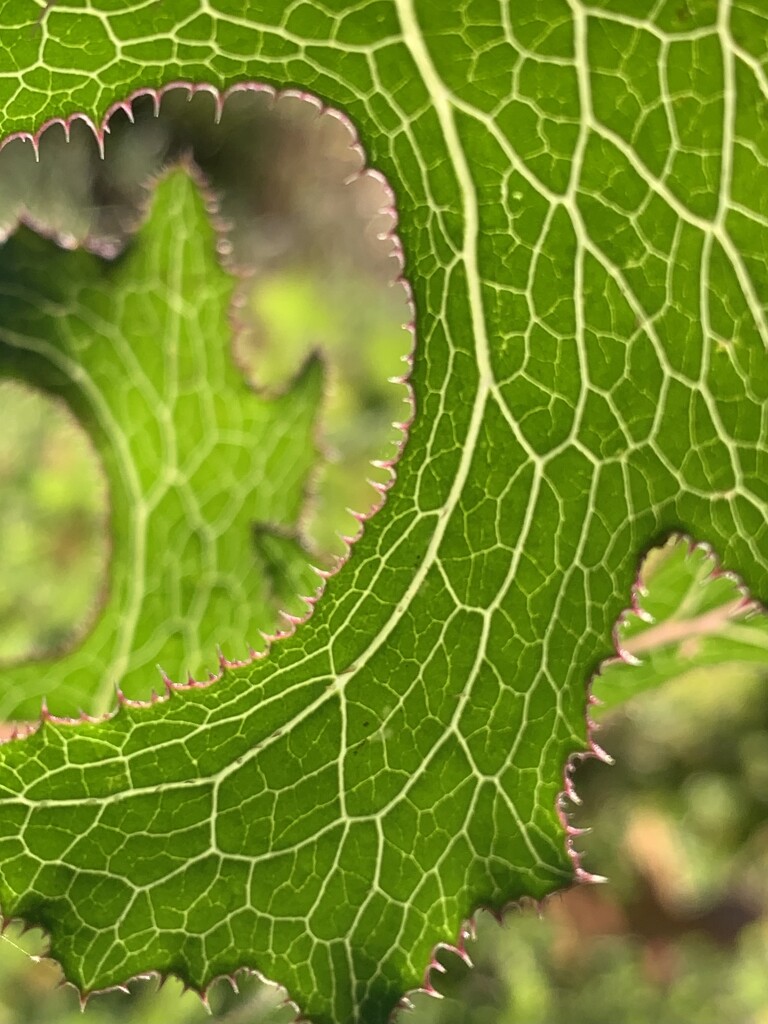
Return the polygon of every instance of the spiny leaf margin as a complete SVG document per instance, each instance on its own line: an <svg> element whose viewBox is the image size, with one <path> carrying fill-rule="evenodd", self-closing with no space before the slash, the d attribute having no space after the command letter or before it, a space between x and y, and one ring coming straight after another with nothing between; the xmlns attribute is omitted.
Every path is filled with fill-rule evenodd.
<svg viewBox="0 0 768 1024"><path fill-rule="evenodd" d="M723 267L712 261L712 251L721 262L705 219L692 223L683 201L653 174L639 176L637 168L643 166L619 132L597 133L594 115L578 104L595 84L587 73L586 21L620 27L644 37L642 19L626 24L606 11L586 10L574 3L568 12L569 21L562 17L566 9L551 3L550 22L565 27L564 61L547 63L546 56L557 49L549 36L539 50L551 90L557 90L556 77L570 74L578 87L569 101L577 113L578 160L559 158L559 168L575 165L580 173L570 194L558 177L558 159L549 170L540 153L526 151L528 141L497 130L485 106L494 86L477 87L483 73L481 50L499 71L499 57L512 59L513 46L499 25L497 48L476 47L477 65L471 64L469 73L464 56L472 57L473 47L463 33L455 34L451 19L462 18L461 12L434 10L425 3L418 10L425 31L421 32L413 6L403 3L379 5L381 25L368 24L368 31L383 41L381 51L387 54L387 62L382 62L400 104L407 99L408 107L393 105L391 123L401 125L403 134L393 139L392 130L382 126L365 101L343 82L334 84L331 72L322 69L322 43L303 66L309 74L304 84L346 109L365 126L367 149L392 182L398 183L403 236L408 256L418 262L420 276L414 280L421 338L427 356L418 360L415 369L417 393L428 409L415 424L410 454L401 465L399 483L383 516L390 527L410 510L431 515L445 498L444 482L455 472L455 458L440 461L441 447L431 435L430 424L440 421L443 438L453 445L459 439L479 438L479 432L468 430L467 416L462 417L462 401L470 403L479 385L486 389L495 376L507 402L514 399L514 410L527 414L519 420L494 421L494 435L506 438L498 447L505 460L506 478L528 494L532 479L535 485L529 515L539 523L539 531L521 539L519 518L507 504L513 540L499 545L498 558L513 559L516 576L515 598L508 594L507 609L516 628L524 632L536 622L556 622L548 637L551 642L563 597L568 610L578 610L570 630L556 632L559 643L550 643L531 693L538 696L550 689L556 702L556 742L546 748L546 759L538 762L539 780L556 778L568 752L584 747L583 680L604 654L610 629L625 602L634 570L634 554L680 528L694 536L704 538L721 552L723 560L751 582L766 565L766 539L759 482L763 474L765 442L763 427L756 430L752 413L765 341L762 312L755 307L749 274L759 269L763 257L750 252L748 264L735 249L747 293L746 312L735 319L730 340L740 345L723 351L737 354L734 367L719 361L718 375L695 373L686 358L705 346L709 357L711 337L691 337L689 327L696 319L685 291L675 296L685 322L655 324L656 299L650 290L646 295L642 274L623 275L621 263L622 248L616 246L600 219L609 218L608 208L592 202L605 186L604 177L595 173L606 168L606 151L616 175L608 197L614 206L617 197L632 195L644 182L659 211L671 211L673 223L681 222L679 239L686 244L686 262L681 265L676 247L666 255L677 272L687 266L696 282L705 281L714 267L716 285ZM586 327L591 328L589 369L597 373L600 358L613 357L621 350L621 361L603 368L616 388L625 373L636 389L632 397L624 393L623 404L632 414L629 434L624 436L597 414L601 410L592 402L591 415L582 421L590 429L580 442L597 446L598 454L590 469L581 447L580 458L558 463L558 437L543 432L533 413L551 413L551 391L543 404L533 388L511 389L519 353L511 342L526 352L533 339L540 354L550 348L558 358L543 359L545 364L556 367L570 353L566 344L550 345L551 338L585 338ZM559 318L557 308L541 308L535 297L545 295L534 271L532 292L516 305L511 269L527 265L525 246L534 246L537 267L544 252L565 297L570 291L589 300L589 316L581 309L581 318ZM701 447L700 409L693 385L711 415L726 412L733 399L749 410L746 421L734 424L730 415L716 455ZM736 54L748 77L752 68L725 28L729 12L743 27L747 8L722 6L726 16L712 28L711 41L730 59ZM488 323L494 343L490 378L486 360L473 364L471 347L460 344L469 326L482 327ZM510 714L489 722L485 722L501 749L511 749L521 722ZM522 197L520 208L539 221L531 240L518 212L512 218L509 201L519 202L504 177L510 164L514 170L514 184ZM616 349L603 349L593 330L606 319L598 314L602 294L606 311L616 317L610 338ZM439 463L441 472L431 475L432 492L418 495L429 502L427 509L406 499L417 494L420 484L417 462L433 471ZM386 528L381 515L371 526L355 556L378 551L377 545ZM536 662L527 663L522 646L507 648L503 664L536 674ZM457 548L443 545L441 561L454 587L462 582L462 575L454 563ZM552 334L531 336L517 329L528 317L548 323ZM314 621L297 635L323 628L332 612L322 613L335 592L332 586ZM352 590L364 575L365 563L352 560L343 575ZM268 79L271 57L265 49L265 59L252 61L253 77ZM462 266L477 269L477 265L493 270L483 288L471 271L467 278L460 273ZM420 622L440 611L434 599L418 609ZM460 41L460 61L442 45L446 36ZM429 141L433 156L421 161L416 136ZM756 69L754 79L738 82L742 90L763 88ZM701 192L707 203L716 205L717 197L710 181ZM491 756L472 730L475 757ZM487 457L480 467L485 485L494 480ZM559 524L557 558L551 558L553 523ZM599 526L589 517L599 496L602 520ZM456 258L449 274L440 259L453 252ZM539 785L539 810L547 803L548 787ZM282 12L267 9L263 21L275 14L275 25L282 26ZM606 504L608 493L619 494L619 508L611 508ZM576 574L563 571L576 555L579 565ZM590 614L580 619L579 600L585 598ZM478 508L470 494L462 515ZM723 310L718 309L718 333L724 337ZM704 255L697 243L696 230L705 236ZM761 191L753 186L747 189L747 203ZM442 408L454 409L452 421L441 417ZM338 5L339 15L346 13L352 18L356 10ZM619 203L613 234L624 216ZM443 934L456 933L448 924L436 928ZM541 473L541 459L548 461L549 477ZM447 533L455 545L462 539L443 529L442 540ZM760 596L763 588L760 578L751 589ZM573 369L558 381L567 387ZM688 425L688 436L681 436L680 422ZM453 374L447 379L443 373L449 361ZM595 291L584 291L584 284L598 284ZM349 66L355 66L355 51L353 42ZM393 678L388 671L378 674L383 681ZM471 631L465 628L463 640L473 640ZM413 548L431 547L421 539ZM499 410L502 405L489 402L488 409ZM614 86L618 79L607 74L606 79ZM576 267L576 278L569 275L568 267ZM411 121L418 122L418 132L413 133ZM483 551L484 538L474 537ZM568 151L566 132L560 140ZM454 157L458 173L450 173ZM344 606L343 594L333 600ZM286 35L278 28L274 40ZM549 216L539 212L549 204ZM576 47L577 61L569 64ZM688 457L693 453L699 461L698 465ZM746 366L737 357L746 354ZM400 87L405 80L411 93ZM254 51L265 45L262 37ZM657 401L662 389L666 400ZM560 685L551 683L553 672ZM586 402L579 407L584 418ZM463 723L471 726L469 713ZM511 241L523 243L522 250Z"/></svg>

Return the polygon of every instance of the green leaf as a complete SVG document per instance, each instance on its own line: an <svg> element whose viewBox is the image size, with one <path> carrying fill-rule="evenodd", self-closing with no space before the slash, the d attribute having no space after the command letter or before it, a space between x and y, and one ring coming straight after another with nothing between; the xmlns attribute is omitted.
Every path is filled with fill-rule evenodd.
<svg viewBox="0 0 768 1024"><path fill-rule="evenodd" d="M768 618L745 593L738 579L721 571L712 552L703 546L693 547L684 539L676 538L663 549L652 552L643 568L636 609L626 615L618 626L618 644L624 656L602 666L600 673L592 682L591 691L597 701L590 715L597 721L630 698L663 685L700 668L733 665L768 665Z"/></svg>
<svg viewBox="0 0 768 1024"><path fill-rule="evenodd" d="M146 697L153 682L162 688L156 665L175 678L203 678L217 665L217 644L231 657L246 657L249 643L260 644L259 628L272 627L274 594L268 551L253 544L252 523L267 522L290 529L302 508L307 475L314 463L313 431L321 382L319 365L309 366L298 385L281 399L258 399L232 360L228 315L234 282L217 263L215 234L187 176L179 173L160 186L153 215L126 256L112 265L86 252L65 252L23 228L0 253L0 375L24 380L66 399L94 440L109 483L112 542L109 591L95 628L63 658L6 668L1 675L4 718L37 718L42 695L54 713L76 715L81 707L101 714L114 705L116 685L129 697ZM295 559L295 592L313 593L320 581Z"/></svg>
<svg viewBox="0 0 768 1024"><path fill-rule="evenodd" d="M48 9L40 27L21 24L16 3L0 8L7 83L0 99L4 130L31 130L44 117L83 109L95 119L133 88L187 78L221 85L246 78L308 89L357 122L370 159L394 184L417 313L416 418L392 493L307 623L262 661L229 670L213 686L175 692L151 709L123 705L110 721L78 727L47 720L37 734L0 750L0 892L4 911L46 926L68 977L87 990L151 968L176 972L196 987L245 963L283 982L315 1021L383 1021L401 993L418 981L435 941L455 939L461 919L479 904L546 894L572 877L558 804L567 757L586 748L584 681L610 649L611 627L627 602L641 552L674 530L704 541L764 599L768 559L765 347L768 258L764 228L768 139L759 113L768 100L766 18L749 5L611 3L609 8L546 0L532 7L475 2L455 8L433 0L311 4L178 2L122 10L105 0Z"/></svg>

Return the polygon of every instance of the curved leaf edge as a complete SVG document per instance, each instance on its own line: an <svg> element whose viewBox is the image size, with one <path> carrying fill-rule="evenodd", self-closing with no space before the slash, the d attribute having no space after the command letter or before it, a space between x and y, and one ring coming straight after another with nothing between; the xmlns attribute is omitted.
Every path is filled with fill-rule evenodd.
<svg viewBox="0 0 768 1024"><path fill-rule="evenodd" d="M615 653L601 661L587 681L585 692L586 749L570 754L563 768L563 787L556 800L557 813L563 829L565 849L573 867L573 884L554 890L538 900L527 897L510 901L499 910L482 904L461 925L455 943L439 942L433 947L421 986L410 990L402 997L390 1016L391 1024L408 1024L410 1014L415 1011L414 996L424 996L436 999L445 998L433 981L433 976L447 973L439 954L456 957L470 968L475 967L466 944L476 938L478 914L488 914L501 926L508 917L521 913L532 912L541 917L550 902L571 888L609 883L609 877L586 870L583 863L584 853L575 846L577 839L591 831L591 827L575 826L572 822L574 812L584 806L576 788L574 776L585 761L596 760L610 767L615 766L615 759L602 748L596 737L604 724L593 719L589 709L603 703L593 692L594 683L608 668L620 664L636 667L643 662L622 646L622 631L628 620L634 617L647 622L652 618L642 605L642 599L647 592L643 579L643 568L650 552L675 543L686 544L686 558L696 551L702 551L711 564L709 570L702 580L702 586L718 578L728 578L740 596L740 611L752 610L766 614L768 609L752 596L741 576L724 567L712 544L697 541L684 532L673 531L647 549L640 558L628 605L615 621L611 638Z"/></svg>
<svg viewBox="0 0 768 1024"><path fill-rule="evenodd" d="M367 480L374 492L368 511L346 510L358 524L355 533L338 534L345 550L333 558L329 568L310 565L320 582L312 595L296 595L307 609L301 616L279 611L278 616L286 625L272 633L260 632L265 649L257 652L248 643L246 658L230 659L217 647L218 672L210 672L206 680L173 681L158 665L163 690L158 694L153 688L147 700L129 700L117 686L115 708L95 717L81 710L79 718L51 715L43 697L39 721L14 722L12 731L0 736L0 743L27 738L47 719L59 725L93 724L113 718L123 703L134 708L150 707L175 692L214 685L227 669L243 668L268 656L272 643L293 635L298 627L308 621L330 578L341 570L364 531L366 523L382 508L396 479L395 467L403 453L416 412L415 395L410 381L416 342L416 311L412 289L405 273L405 254L397 231L398 213L394 191L383 174L369 165L355 125L343 112L323 103L316 95L295 89L281 90L260 82L241 82L222 90L208 83L174 81L160 88L140 88L108 107L99 126L88 114L79 113L48 119L34 132L17 131L0 140L0 152L13 140L29 141L39 162L41 138L48 129L60 127L69 141L72 123L80 121L93 133L102 161L105 157L105 141L111 119L120 111L134 124L133 104L139 99L150 98L157 118L166 93L186 90L189 99L198 94L208 94L214 99L214 125L219 123L227 98L238 93L265 94L273 104L285 98L302 100L314 107L317 116L332 115L343 125L349 137L349 147L359 155L360 168L344 180L347 187L366 176L374 176L383 190L384 204L374 216L387 215L390 225L383 238L390 242L397 272L387 285L402 288L411 317L401 326L410 336L410 346L402 358L406 368L402 374L388 378L389 383L403 388L403 399L409 410L406 417L392 424L401 435L394 443L395 451L388 458L371 460L372 468L388 473L387 481ZM217 239L216 256L223 269L234 279L234 286L228 314L230 333L230 356L254 394L268 401L281 396L301 378L313 362L328 366L328 355L320 344L315 346L281 389L271 389L250 380L236 354L238 340L248 328L242 314L247 283L254 277L252 268L235 260L229 235L233 225L220 214L220 198L191 154L184 159L174 161L143 182L145 195L128 230L124 247L105 249L98 235L88 235L79 242L39 221L23 208L0 241L0 245L22 225L66 250L82 249L106 260L114 259L129 245L148 217L158 183L180 167L190 176L202 198L208 220ZM305 531L310 505L315 496L317 477L322 467L319 459L307 480L295 532L297 541L310 559L322 560ZM75 649L95 626L110 590L108 556L104 584L88 622L67 650ZM313 442L319 455L328 455L320 424L329 390L325 386L315 419ZM258 526L281 533L281 524L262 520ZM48 654L42 658L26 658L13 664L53 661Z"/></svg>

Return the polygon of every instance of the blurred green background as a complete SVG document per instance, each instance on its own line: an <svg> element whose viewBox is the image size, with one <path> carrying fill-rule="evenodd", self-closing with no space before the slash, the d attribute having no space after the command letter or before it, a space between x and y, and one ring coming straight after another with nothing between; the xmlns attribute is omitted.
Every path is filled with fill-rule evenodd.
<svg viewBox="0 0 768 1024"><path fill-rule="evenodd" d="M631 1024L693 1022L768 1024L768 634L765 617L743 604L733 579L714 575L710 553L677 541L647 559L640 598L647 618L630 617L620 630L621 644L644 661L640 668L617 662L605 668L594 690L605 701L598 739L617 765L587 759L573 774L582 807L569 809L573 824L593 829L575 842L586 869L610 877L610 885L579 886L539 907L513 908L502 923L481 912L465 942L473 969L448 950L438 954L445 971L432 970L432 984L445 998L417 994L412 1020L424 1024ZM283 111L238 101L223 120L226 141L209 141L210 97L168 96L159 122L143 100L137 106L138 129L115 123L109 176L98 160L86 130L76 126L69 147L58 130L45 137L37 170L23 144L0 153L0 223L9 231L22 207L66 244L86 244L113 255L128 238L148 175L192 146L224 197L223 213L239 226L232 237L236 260L253 271L245 313L250 323L237 356L246 374L268 389L281 390L318 346L331 353L321 430L324 452L308 506L305 544L328 563L343 549L337 534L355 527L345 507L368 511L376 496L365 477L388 478L369 461L391 459L401 433L391 424L408 416L402 388L386 382L405 369L402 359L410 344L406 295L395 283L399 266L386 190L374 176L350 187L361 160L335 126L292 102ZM4 425L0 442L0 661L8 663L54 652L75 641L94 619L107 576L109 513L105 483L88 441L65 407L8 381L0 386ZM85 1010L85 1020L183 1024L206 1020L282 1024L295 1016L279 991L243 975L239 997L225 980L214 987L208 1009L176 982L137 981L124 991L92 997ZM11 926L0 940L0 1024L82 1021L75 990L60 986L58 967L39 958L44 938ZM290 552L266 537L279 601L296 590ZM261 115L262 143L245 158L237 147L243 121ZM54 166L58 200L50 198Z"/></svg>

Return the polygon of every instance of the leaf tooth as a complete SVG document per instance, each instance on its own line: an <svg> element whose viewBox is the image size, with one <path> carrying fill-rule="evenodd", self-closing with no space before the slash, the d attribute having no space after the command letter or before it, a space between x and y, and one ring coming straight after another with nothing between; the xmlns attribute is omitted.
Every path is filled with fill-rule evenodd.
<svg viewBox="0 0 768 1024"><path fill-rule="evenodd" d="M160 675L166 695L170 697L175 685L173 681L159 664L156 667Z"/></svg>
<svg viewBox="0 0 768 1024"><path fill-rule="evenodd" d="M39 163L40 157L39 141L41 132L33 133L24 132L19 134L17 137L29 141L32 145L36 163Z"/></svg>
<svg viewBox="0 0 768 1024"><path fill-rule="evenodd" d="M408 996L402 996L398 1002L392 1015L392 1021L395 1021L401 1012L409 1013L413 1013L416 1009L415 1005Z"/></svg>
<svg viewBox="0 0 768 1024"><path fill-rule="evenodd" d="M581 799L575 789L571 775L572 769L566 769L566 774L564 780L564 789L562 793L563 797L569 800L576 806L581 806L582 802ZM567 823L564 819L563 824L564 830Z"/></svg>
<svg viewBox="0 0 768 1024"><path fill-rule="evenodd" d="M371 464L376 468L388 470L392 473L394 481L395 468L394 468L399 459L399 450L398 453L387 459L377 460L372 460Z"/></svg>
<svg viewBox="0 0 768 1024"><path fill-rule="evenodd" d="M269 650L275 638L271 635L261 630L258 631L265 645L264 657L269 653Z"/></svg>
<svg viewBox="0 0 768 1024"><path fill-rule="evenodd" d="M605 876L589 872L579 866L575 870L576 877L579 882L585 884L604 884L610 880Z"/></svg>
<svg viewBox="0 0 768 1024"><path fill-rule="evenodd" d="M225 656L221 647L217 645L217 654L219 663L222 673L227 670L246 667L258 656L249 645L248 649L250 657L243 659L229 659Z"/></svg>
<svg viewBox="0 0 768 1024"><path fill-rule="evenodd" d="M578 827L574 826L568 822L565 827L568 835L575 838L590 834L592 831L592 827Z"/></svg>
<svg viewBox="0 0 768 1024"><path fill-rule="evenodd" d="M437 989L433 983L431 976L434 971L442 975L448 973L448 969L438 956L442 952L458 958L470 968L475 967L466 947L466 940L476 938L476 926L474 916L463 922L459 930L456 943L440 942L434 946L420 986L405 993L398 1002L390 1018L391 1024L396 1024L400 1021L402 1012L408 1014L414 1011L416 1007L411 997L417 994L423 994L436 999L445 999L444 994ZM485 912L489 912L501 922L502 915L489 908L481 908Z"/></svg>
<svg viewBox="0 0 768 1024"><path fill-rule="evenodd" d="M613 766L615 762L614 758L605 751L596 741L593 736L590 736L590 750L593 756L602 762L608 765Z"/></svg>
<svg viewBox="0 0 768 1024"><path fill-rule="evenodd" d="M119 111L123 112L131 124L135 124L135 119L132 102L129 100L122 100L124 101L119 101L109 108L105 121L108 123L112 116Z"/></svg>
<svg viewBox="0 0 768 1024"><path fill-rule="evenodd" d="M319 567L314 565L310 565L310 568L321 580L326 581L334 575L336 574L334 569L329 570L323 569Z"/></svg>
<svg viewBox="0 0 768 1024"><path fill-rule="evenodd" d="M350 507L345 507L345 511L353 517L358 523L363 524L371 517L368 514L357 511Z"/></svg>
<svg viewBox="0 0 768 1024"><path fill-rule="evenodd" d="M618 652L619 659L623 662L632 666L637 667L643 664L643 661L626 649L619 647Z"/></svg>
<svg viewBox="0 0 768 1024"><path fill-rule="evenodd" d="M348 549L352 547L357 539L356 536L351 536L347 534L336 531L336 535L344 544ZM359 537L359 530L357 535Z"/></svg>
<svg viewBox="0 0 768 1024"><path fill-rule="evenodd" d="M372 515L379 511L384 505L391 484L385 484L366 477L367 484L373 488L377 494L376 502L372 509L370 514Z"/></svg>
<svg viewBox="0 0 768 1024"><path fill-rule="evenodd" d="M285 611L280 611L279 614L281 619L285 621L288 625L291 633L295 630L296 627L306 621L306 616L298 616Z"/></svg>

